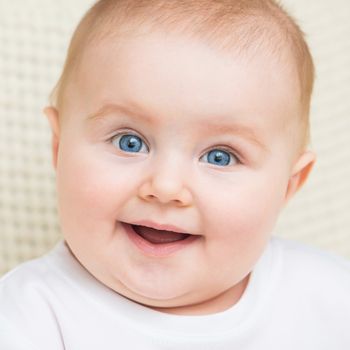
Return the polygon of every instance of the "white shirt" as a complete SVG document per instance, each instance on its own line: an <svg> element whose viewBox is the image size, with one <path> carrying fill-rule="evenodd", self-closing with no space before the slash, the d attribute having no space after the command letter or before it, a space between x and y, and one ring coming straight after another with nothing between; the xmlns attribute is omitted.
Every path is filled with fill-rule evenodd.
<svg viewBox="0 0 350 350"><path fill-rule="evenodd" d="M143 350L198 349L233 350L350 350L350 262L313 248L279 238L273 238L253 270L247 287L239 302L224 312L201 316L183 316L161 313L126 299L102 284L83 268L70 252L64 243L60 242L51 252L43 257L23 264L0 279L0 350L97 350L138 349Z"/></svg>

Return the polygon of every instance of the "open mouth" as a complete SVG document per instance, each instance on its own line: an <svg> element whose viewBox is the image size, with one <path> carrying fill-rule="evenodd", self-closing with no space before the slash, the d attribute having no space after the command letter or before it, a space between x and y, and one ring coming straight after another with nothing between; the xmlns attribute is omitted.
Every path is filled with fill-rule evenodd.
<svg viewBox="0 0 350 350"><path fill-rule="evenodd" d="M163 258L168 257L188 247L196 247L196 242L200 242L201 235L189 234L182 229L172 225L163 225L149 222L141 222L134 224L124 222L120 222L124 228L127 235L132 243L146 256L154 258Z"/></svg>
<svg viewBox="0 0 350 350"><path fill-rule="evenodd" d="M130 225L133 230L136 234L140 236L147 241L153 244L162 244L171 243L175 242L182 241L192 236L191 234L181 233L173 231L164 230L160 230L153 228L145 226L139 225Z"/></svg>

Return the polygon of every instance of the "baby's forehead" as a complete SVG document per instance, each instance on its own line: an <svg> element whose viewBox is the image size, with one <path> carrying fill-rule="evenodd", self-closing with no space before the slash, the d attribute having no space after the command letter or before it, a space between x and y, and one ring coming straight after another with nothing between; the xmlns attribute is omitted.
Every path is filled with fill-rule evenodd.
<svg viewBox="0 0 350 350"><path fill-rule="evenodd" d="M72 39L64 71L61 77L57 92L57 100L63 101L62 94L69 77L80 63L83 53L92 45L96 45L108 38L113 38L116 45L131 36L141 36L155 30L162 31L170 35L176 34L202 41L209 47L213 47L219 52L240 54L246 58L254 58L259 51L271 56L271 60L285 60L286 67L295 65L296 60L290 59L293 55L293 40L286 40L288 33L293 31L293 22L288 16L277 4L270 0L254 0L247 2L226 1L220 2L209 0L189 0L185 2L176 0L169 2L162 0L131 0L114 2L110 0L104 0L98 2L87 14L80 23Z"/></svg>
<svg viewBox="0 0 350 350"><path fill-rule="evenodd" d="M140 114L159 115L170 114L177 117L181 115L206 116L217 124L217 129L224 128L230 121L228 117L234 114L236 119L241 115L250 114L257 114L266 100L270 101L268 107L271 115L277 115L276 110L280 110L283 106L287 109L292 105L294 110L295 95L298 91L297 78L287 76L284 65L277 65L264 53L247 58L239 54L225 54L207 46L203 41L174 34L170 36L162 32L153 33L124 40L124 44L115 46L113 37L93 47L87 52L79 80L81 84L75 91L89 91L81 99L85 104L93 100L101 101L107 100L106 96L114 96L109 99L141 105ZM203 124L204 119L192 119Z"/></svg>
<svg viewBox="0 0 350 350"><path fill-rule="evenodd" d="M78 62L80 66L89 61L89 58L94 57L99 58L101 65L107 62L112 66L118 66L122 69L122 63L132 64L138 58L132 55L139 55L139 62L142 55L151 50L157 51L160 56L170 56L174 57L178 60L177 64L181 64L181 57L183 51L187 51L186 55L198 56L199 67L203 61L201 57L196 53L204 48L225 59L228 63L233 60L239 60L242 65L251 66L258 64L272 66L280 74L287 74L298 79L298 71L296 63L292 56L290 47L284 43L281 37L281 33L275 33L279 29L274 29L268 34L265 33L261 38L257 36L252 38L252 41L246 40L234 39L224 42L216 42L207 37L198 35L182 30L169 33L165 29L159 28L150 30L149 28L132 28L128 27L127 33L122 35L118 32L110 33L96 37L91 42L87 43ZM135 47L142 48L135 54L131 53L129 59L125 62L121 62L120 58L124 56L126 46L130 52L130 47ZM89 74L89 69L85 70L83 74ZM240 32L240 27L236 29ZM210 68L207 73L210 74Z"/></svg>
<svg viewBox="0 0 350 350"><path fill-rule="evenodd" d="M282 55L276 55L268 49L262 46L253 48L249 53L235 48L225 51L221 50L215 46L209 45L203 40L182 34L169 34L160 30L146 33L132 33L120 39L109 37L95 43L86 49L85 54L80 63L81 67L80 75L83 78L102 70L106 70L106 76L117 71L119 76L123 76L131 79L134 71L139 74L138 80L142 78L148 70L152 70L159 75L170 77L175 81L185 77L203 79L202 83L206 82L203 77L208 77L207 81L211 82L214 77L222 78L222 81L227 80L227 85L234 82L235 78L241 78L241 71L245 72L246 82L255 81L254 77L263 78L267 81L275 82L281 77L286 76L294 86L288 87L298 90L296 68ZM178 71L179 75L171 75L171 71ZM184 85L190 82L184 80ZM242 67L237 71L236 66ZM157 75L153 80L157 81ZM212 91L214 97L216 91ZM165 67L163 72L161 67Z"/></svg>

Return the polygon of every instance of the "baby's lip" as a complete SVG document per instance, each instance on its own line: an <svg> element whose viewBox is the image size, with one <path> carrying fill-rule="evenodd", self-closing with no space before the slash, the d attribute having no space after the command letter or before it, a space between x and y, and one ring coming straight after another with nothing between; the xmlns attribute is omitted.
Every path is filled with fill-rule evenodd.
<svg viewBox="0 0 350 350"><path fill-rule="evenodd" d="M186 230L178 227L174 225L168 224L161 224L157 223L147 220L140 220L128 224L132 225L143 226L144 226L158 230L169 231L170 231L183 234L191 234Z"/></svg>

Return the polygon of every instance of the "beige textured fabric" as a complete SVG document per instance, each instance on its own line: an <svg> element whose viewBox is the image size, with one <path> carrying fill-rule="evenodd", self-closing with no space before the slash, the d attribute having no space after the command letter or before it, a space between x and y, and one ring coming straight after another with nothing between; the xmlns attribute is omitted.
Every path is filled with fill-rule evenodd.
<svg viewBox="0 0 350 350"><path fill-rule="evenodd" d="M88 0L0 0L0 238L0 275L21 262L44 253L60 238L55 199L54 173L51 166L50 139L48 124L41 110L47 103L48 95L60 72L71 33L83 13L93 2ZM350 258L350 67L350 2L346 0L284 0L284 4L296 16L307 35L317 66L317 78L312 110L313 148L318 154L318 162L308 183L285 210L275 230L275 234L303 241Z"/></svg>

